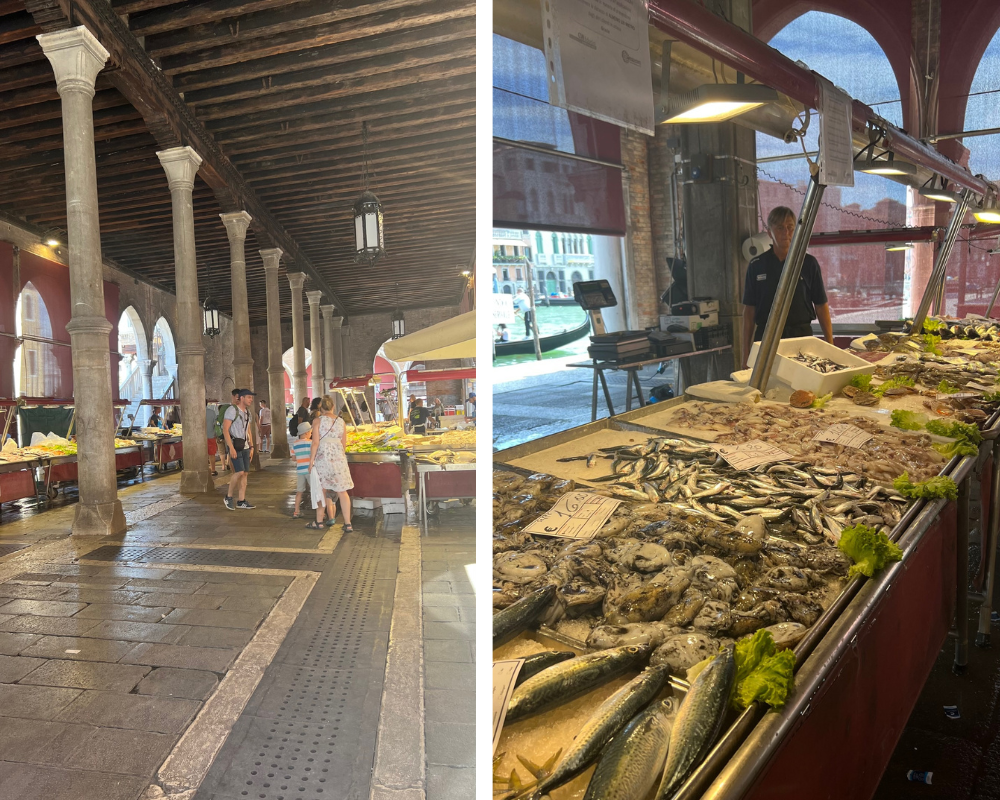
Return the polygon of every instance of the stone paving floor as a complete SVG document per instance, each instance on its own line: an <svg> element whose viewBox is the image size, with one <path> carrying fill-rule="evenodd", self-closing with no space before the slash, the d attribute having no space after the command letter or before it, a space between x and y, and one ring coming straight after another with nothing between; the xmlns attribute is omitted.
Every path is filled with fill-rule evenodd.
<svg viewBox="0 0 1000 800"><path fill-rule="evenodd" d="M0 715L7 724L0 724L0 799L132 800L159 795L148 787L160 781L169 793L178 787L161 780L172 760L193 752L202 721L228 709L232 712L223 736L244 710L268 716L251 696L258 680L263 689L288 676L286 658L277 656L286 645L303 653L348 635L316 608L316 603L356 603L353 595L333 579L337 569L359 541L376 548L367 556L382 585L373 601L374 631L389 631L399 530L377 519L355 516L356 534L341 538L339 525L328 531L310 531L291 517L294 477L288 464L251 474L247 496L257 509L230 513L222 504L222 493L189 499L177 495L177 474L119 488L130 529L124 536L80 541L68 536L75 508L66 501L43 513L5 511L0 541L29 545L0 559ZM472 797L472 595L463 565L474 560L472 509L443 512L424 538L425 596L446 598L454 631L429 627L427 634L427 798ZM346 741L359 776L370 775L379 716L380 684L372 683L364 708L352 706L348 713L364 718L366 734ZM453 665L451 685L463 685L459 718L435 719L434 687L441 681L437 665ZM462 726L463 747L447 751L443 731L429 722ZM371 676L379 677L385 649L368 650ZM255 667L259 671L246 694L233 705L231 688L247 682ZM286 558L289 568L263 569L251 566L258 559ZM148 552L185 563L142 563L132 560ZM291 682L301 692L310 692L311 676L299 673ZM465 647L460 659L435 648L452 643ZM302 580L310 580L297 605L287 605ZM246 567L214 566L234 554ZM303 725L300 706L285 715ZM221 794L197 795L242 798L247 791ZM275 644L262 662L261 642ZM186 764L174 764L171 774L183 774ZM334 697L314 696L311 700L330 703Z"/></svg>

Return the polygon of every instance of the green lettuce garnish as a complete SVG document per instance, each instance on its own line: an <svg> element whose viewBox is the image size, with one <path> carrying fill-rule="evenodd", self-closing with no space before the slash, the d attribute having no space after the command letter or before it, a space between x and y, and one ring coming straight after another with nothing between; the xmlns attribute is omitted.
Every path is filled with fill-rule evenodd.
<svg viewBox="0 0 1000 800"><path fill-rule="evenodd" d="M891 425L900 429L907 430L920 430L929 420L928 416L922 413L906 410L898 409L891 412Z"/></svg>
<svg viewBox="0 0 1000 800"><path fill-rule="evenodd" d="M853 376L849 384L863 391L871 391L871 387L872 375L869 373L864 373Z"/></svg>
<svg viewBox="0 0 1000 800"><path fill-rule="evenodd" d="M936 388L939 393L948 394L953 394L959 392L959 388L955 386L945 379L943 379Z"/></svg>
<svg viewBox="0 0 1000 800"><path fill-rule="evenodd" d="M962 422L956 420L946 421L938 419L933 419L926 423L926 428L929 433L963 440L975 445L983 442L981 433L976 425Z"/></svg>
<svg viewBox="0 0 1000 800"><path fill-rule="evenodd" d="M902 550L889 540L885 533L862 524L844 528L837 547L855 562L849 570L849 577L859 574L871 577L888 563L902 558Z"/></svg>
<svg viewBox="0 0 1000 800"><path fill-rule="evenodd" d="M982 396L982 400L987 403L1000 402L1000 391L995 391L997 392L985 393Z"/></svg>
<svg viewBox="0 0 1000 800"><path fill-rule="evenodd" d="M871 389L872 393L879 397L883 396L887 390L900 387L913 387L915 384L913 378L905 375L900 375L889 378L880 385Z"/></svg>
<svg viewBox="0 0 1000 800"><path fill-rule="evenodd" d="M829 400L832 399L833 395L832 393L828 393L828 394L818 397L811 403L810 408L813 409L822 409Z"/></svg>
<svg viewBox="0 0 1000 800"><path fill-rule="evenodd" d="M944 499L957 500L957 486L952 478L945 476L936 476L922 482L914 483L910 480L908 473L905 472L894 480L893 485L896 490L905 497L913 500L920 499Z"/></svg>
<svg viewBox="0 0 1000 800"><path fill-rule="evenodd" d="M945 323L940 320L928 318L924 322L923 329L925 333L935 333L945 327Z"/></svg>
<svg viewBox="0 0 1000 800"><path fill-rule="evenodd" d="M781 708L785 703L794 683L793 673L795 664L795 654L790 650L778 651L770 631L760 629L752 635L737 641L734 654L736 666L736 672L732 702L737 709L745 708L757 699L775 708Z"/></svg>
<svg viewBox="0 0 1000 800"><path fill-rule="evenodd" d="M973 456L978 454L978 447L961 440L955 440L949 443L933 443L931 446L944 457L950 459L956 456L962 457L969 456Z"/></svg>
<svg viewBox="0 0 1000 800"><path fill-rule="evenodd" d="M941 342L941 336L930 334L922 334L923 346L923 352L938 355L942 355L942 352L938 346Z"/></svg>

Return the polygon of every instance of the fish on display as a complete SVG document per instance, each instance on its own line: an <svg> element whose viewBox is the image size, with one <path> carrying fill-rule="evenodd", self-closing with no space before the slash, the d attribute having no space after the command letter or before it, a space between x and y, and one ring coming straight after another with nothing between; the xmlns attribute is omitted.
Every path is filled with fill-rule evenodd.
<svg viewBox="0 0 1000 800"><path fill-rule="evenodd" d="M559 651L551 650L535 653L521 658L523 662L516 679L515 686L518 686L535 675L554 665L576 657L572 651Z"/></svg>
<svg viewBox="0 0 1000 800"><path fill-rule="evenodd" d="M587 768L598 756L609 740L614 736L662 690L666 684L669 674L666 666L648 668L602 703L584 725L551 773L540 779L529 795L534 800L538 800L552 790L566 783Z"/></svg>
<svg viewBox="0 0 1000 800"><path fill-rule="evenodd" d="M663 768L669 748L673 718L676 710L676 701L669 698L655 703L633 719L611 742L602 754L584 796L584 800L644 800L656 782Z"/></svg>
<svg viewBox="0 0 1000 800"><path fill-rule="evenodd" d="M497 647L512 639L529 626L555 597L556 588L553 584L541 588L524 597L513 604L493 615L493 648Z"/></svg>
<svg viewBox="0 0 1000 800"><path fill-rule="evenodd" d="M645 659L651 648L647 645L636 645L610 649L568 660L546 669L526 681L515 689L509 702L506 719L507 724L512 723L566 703L618 677Z"/></svg>
<svg viewBox="0 0 1000 800"><path fill-rule="evenodd" d="M671 744L661 781L656 793L656 800L670 800L691 771L707 754L719 734L726 712L736 672L733 646L729 646L703 669L691 685L676 714L671 735Z"/></svg>
<svg viewBox="0 0 1000 800"><path fill-rule="evenodd" d="M801 363L813 370L824 374L828 374L848 369L846 365L840 364L831 359L804 353L800 350L796 355L784 356L792 360Z"/></svg>

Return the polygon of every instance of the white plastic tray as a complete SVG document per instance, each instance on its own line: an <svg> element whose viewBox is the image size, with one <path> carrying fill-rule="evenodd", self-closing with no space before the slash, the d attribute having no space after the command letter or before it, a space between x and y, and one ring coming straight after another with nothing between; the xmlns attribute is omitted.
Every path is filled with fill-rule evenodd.
<svg viewBox="0 0 1000 800"><path fill-rule="evenodd" d="M818 396L837 391L847 385L855 375L874 372L874 365L846 351L829 344L824 340L814 337L800 337L780 340L778 347L772 373L796 390L806 390L814 392ZM810 368L804 364L785 357L795 355L800 352L829 359L849 368L832 373L824 374ZM751 368L754 364L759 350L760 342L755 342L751 348L748 363Z"/></svg>

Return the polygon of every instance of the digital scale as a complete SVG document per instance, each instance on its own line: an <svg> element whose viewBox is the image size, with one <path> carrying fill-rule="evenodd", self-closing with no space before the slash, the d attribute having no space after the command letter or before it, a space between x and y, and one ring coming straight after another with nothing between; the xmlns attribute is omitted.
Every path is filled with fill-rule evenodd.
<svg viewBox="0 0 1000 800"><path fill-rule="evenodd" d="M591 322L592 330L595 335L603 335L607 333L601 310L604 308L617 306L617 300L611 287L607 280L602 279L593 281L579 281L573 283L574 299L589 315Z"/></svg>

